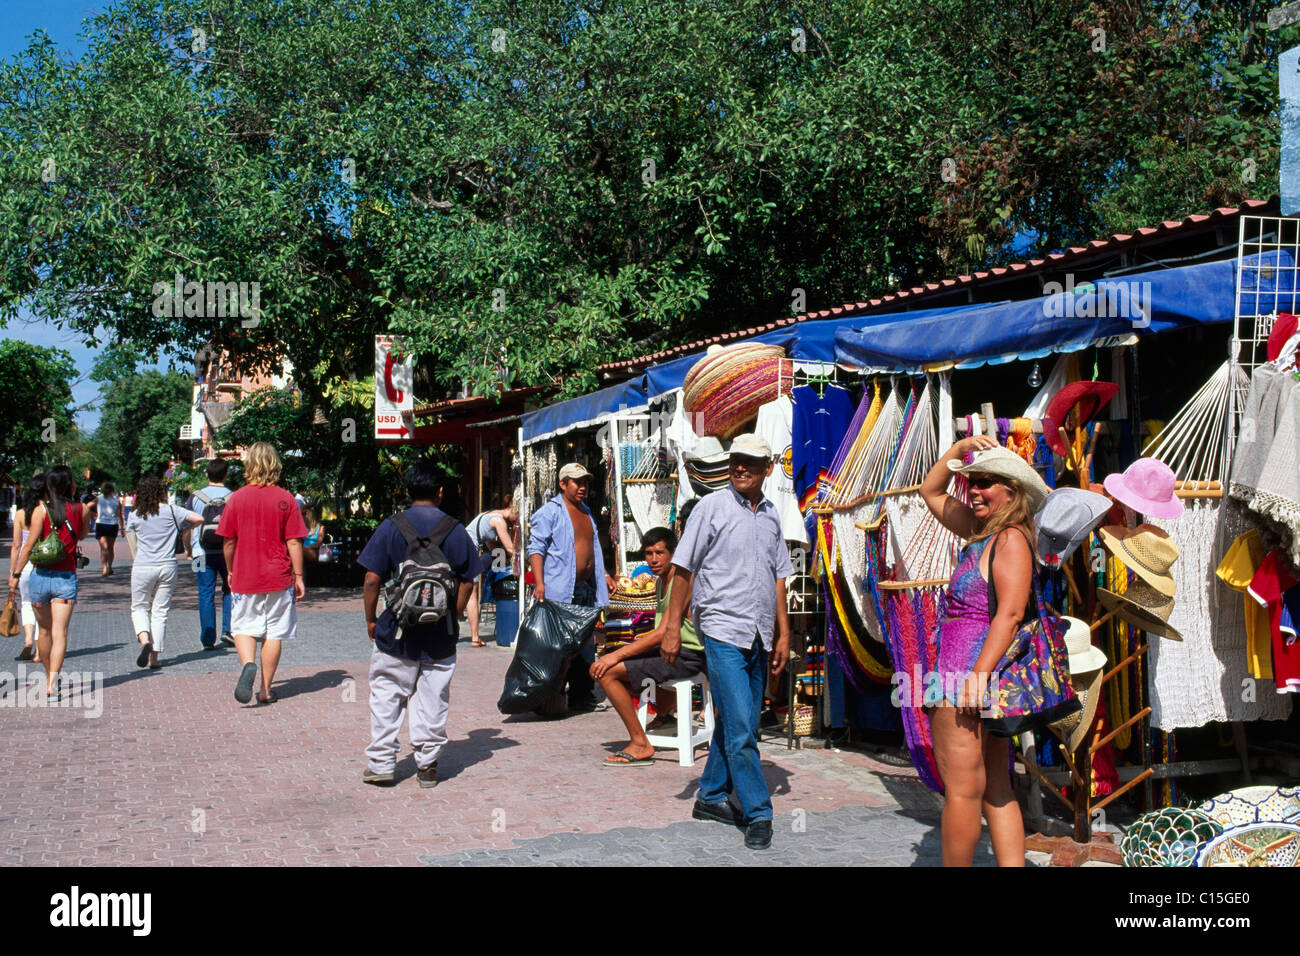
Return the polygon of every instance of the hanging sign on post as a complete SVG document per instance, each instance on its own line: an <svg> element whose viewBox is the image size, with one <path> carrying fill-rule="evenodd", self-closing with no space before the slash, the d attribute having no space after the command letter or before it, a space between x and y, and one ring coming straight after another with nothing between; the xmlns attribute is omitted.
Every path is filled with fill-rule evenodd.
<svg viewBox="0 0 1300 956"><path fill-rule="evenodd" d="M376 335L375 340L375 438L382 440L403 440L413 436L413 358L403 350L400 337L388 335Z"/></svg>

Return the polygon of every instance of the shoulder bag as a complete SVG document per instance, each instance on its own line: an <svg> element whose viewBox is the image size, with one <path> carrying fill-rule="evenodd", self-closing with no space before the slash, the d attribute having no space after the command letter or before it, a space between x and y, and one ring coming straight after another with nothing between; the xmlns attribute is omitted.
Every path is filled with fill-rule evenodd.
<svg viewBox="0 0 1300 956"><path fill-rule="evenodd" d="M1045 612L1037 581L1031 569L1031 595L1032 619L1022 620L1001 660L990 677L988 689L989 703L983 715L985 730L996 736L1013 736L1062 719L1081 709L1081 703L1074 694L1069 677L1068 657L1063 638L1064 630L1059 619ZM990 544L988 591L989 623L996 617L997 601L993 570L996 548L996 537Z"/></svg>

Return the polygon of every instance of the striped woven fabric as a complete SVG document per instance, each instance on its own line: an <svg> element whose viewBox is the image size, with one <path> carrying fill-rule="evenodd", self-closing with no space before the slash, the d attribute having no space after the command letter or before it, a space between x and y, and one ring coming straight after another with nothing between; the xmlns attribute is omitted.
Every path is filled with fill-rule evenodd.
<svg viewBox="0 0 1300 956"><path fill-rule="evenodd" d="M739 433L757 414L759 407L777 397L788 385L781 373L785 350L775 346L751 343L729 346L703 358L691 368L683 384L683 407L691 416L697 434L729 439Z"/></svg>

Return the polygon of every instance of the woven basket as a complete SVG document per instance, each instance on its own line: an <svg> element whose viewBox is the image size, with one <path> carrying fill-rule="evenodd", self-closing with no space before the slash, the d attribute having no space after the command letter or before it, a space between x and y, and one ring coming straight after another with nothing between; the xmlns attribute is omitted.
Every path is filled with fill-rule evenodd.
<svg viewBox="0 0 1300 956"><path fill-rule="evenodd" d="M798 705L795 711L793 735L797 737L806 737L812 735L815 722L815 708L810 705ZM789 709L785 707L775 707L774 712L781 718L782 724L788 724L788 717Z"/></svg>
<svg viewBox="0 0 1300 956"><path fill-rule="evenodd" d="M760 406L776 398L782 386L781 370L785 351L777 346L750 343L727 347L701 359L690 369L683 384L683 407L692 417L696 433L701 436L709 435L729 440L757 415Z"/></svg>

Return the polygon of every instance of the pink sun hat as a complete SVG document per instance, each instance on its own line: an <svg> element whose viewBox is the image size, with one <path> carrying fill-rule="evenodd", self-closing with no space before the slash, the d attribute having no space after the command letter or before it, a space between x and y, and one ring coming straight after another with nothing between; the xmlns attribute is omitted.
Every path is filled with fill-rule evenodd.
<svg viewBox="0 0 1300 956"><path fill-rule="evenodd" d="M1140 458L1132 463L1123 473L1112 473L1105 478L1104 487L1112 497L1142 514L1163 519L1179 518L1184 509L1183 501L1175 495L1176 479L1174 472L1164 463L1154 458Z"/></svg>

